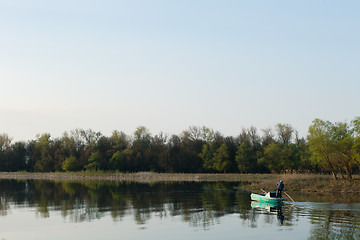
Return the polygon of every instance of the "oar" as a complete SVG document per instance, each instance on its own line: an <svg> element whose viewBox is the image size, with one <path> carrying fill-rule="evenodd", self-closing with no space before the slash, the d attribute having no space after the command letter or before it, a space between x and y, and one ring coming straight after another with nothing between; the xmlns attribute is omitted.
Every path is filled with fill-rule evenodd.
<svg viewBox="0 0 360 240"><path fill-rule="evenodd" d="M292 202L296 203L295 202L287 192L284 192L292 201Z"/></svg>
<svg viewBox="0 0 360 240"><path fill-rule="evenodd" d="M259 190L263 191L266 195L267 192L262 189Z"/></svg>

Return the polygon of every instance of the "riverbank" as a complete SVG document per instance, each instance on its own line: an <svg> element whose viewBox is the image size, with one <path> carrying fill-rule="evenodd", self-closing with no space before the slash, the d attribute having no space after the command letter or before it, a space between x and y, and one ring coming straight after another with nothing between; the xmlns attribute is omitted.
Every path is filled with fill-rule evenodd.
<svg viewBox="0 0 360 240"><path fill-rule="evenodd" d="M239 182L238 188L248 190L260 189L269 190L274 190L277 182L281 179L285 182L285 189L288 191L313 192L349 193L360 194L360 176L355 175L353 181L341 180L335 181L332 176L328 175L312 174L206 174L168 173L139 172L137 173L119 173L97 172L53 173L39 173L17 172L10 173L6 172L0 172L0 179L13 179L24 180L31 179L65 181L116 181L139 182L145 183L158 182L190 182L188 181L205 182L223 181L230 182Z"/></svg>

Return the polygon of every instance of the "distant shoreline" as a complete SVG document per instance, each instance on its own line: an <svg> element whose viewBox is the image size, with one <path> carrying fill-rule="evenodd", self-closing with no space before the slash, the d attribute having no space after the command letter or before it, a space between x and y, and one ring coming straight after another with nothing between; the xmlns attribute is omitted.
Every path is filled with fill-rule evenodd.
<svg viewBox="0 0 360 240"><path fill-rule="evenodd" d="M239 182L239 188L246 190L256 190L260 189L269 190L274 190L277 182L281 179L285 182L285 190L291 191L310 192L352 193L353 194L360 194L360 176L355 174L353 181L341 180L335 181L331 175L309 174L219 174L197 173L165 173L143 172L132 173L90 172L61 173L63 172L50 173L9 172L0 172L0 179L31 180L29 179L40 180L69 181L118 181L147 183L158 182L219 182L223 181L230 182Z"/></svg>

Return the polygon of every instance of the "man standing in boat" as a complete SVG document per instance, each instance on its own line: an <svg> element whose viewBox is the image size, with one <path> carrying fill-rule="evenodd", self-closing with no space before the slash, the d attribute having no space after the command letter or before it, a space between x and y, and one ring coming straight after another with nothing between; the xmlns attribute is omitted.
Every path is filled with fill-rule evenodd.
<svg viewBox="0 0 360 240"><path fill-rule="evenodd" d="M280 181L277 185L277 190L276 197L281 198L282 196L282 192L284 188L284 184L282 180L280 180Z"/></svg>

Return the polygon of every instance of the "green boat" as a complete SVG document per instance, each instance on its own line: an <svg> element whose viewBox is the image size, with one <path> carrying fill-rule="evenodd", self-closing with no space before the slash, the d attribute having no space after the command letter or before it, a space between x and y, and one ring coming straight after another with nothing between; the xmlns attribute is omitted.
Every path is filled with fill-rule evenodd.
<svg viewBox="0 0 360 240"><path fill-rule="evenodd" d="M282 197L276 197L276 192L269 192L264 195L262 194L256 194L252 193L250 197L251 197L251 200L256 201L271 203L280 203L285 199Z"/></svg>

